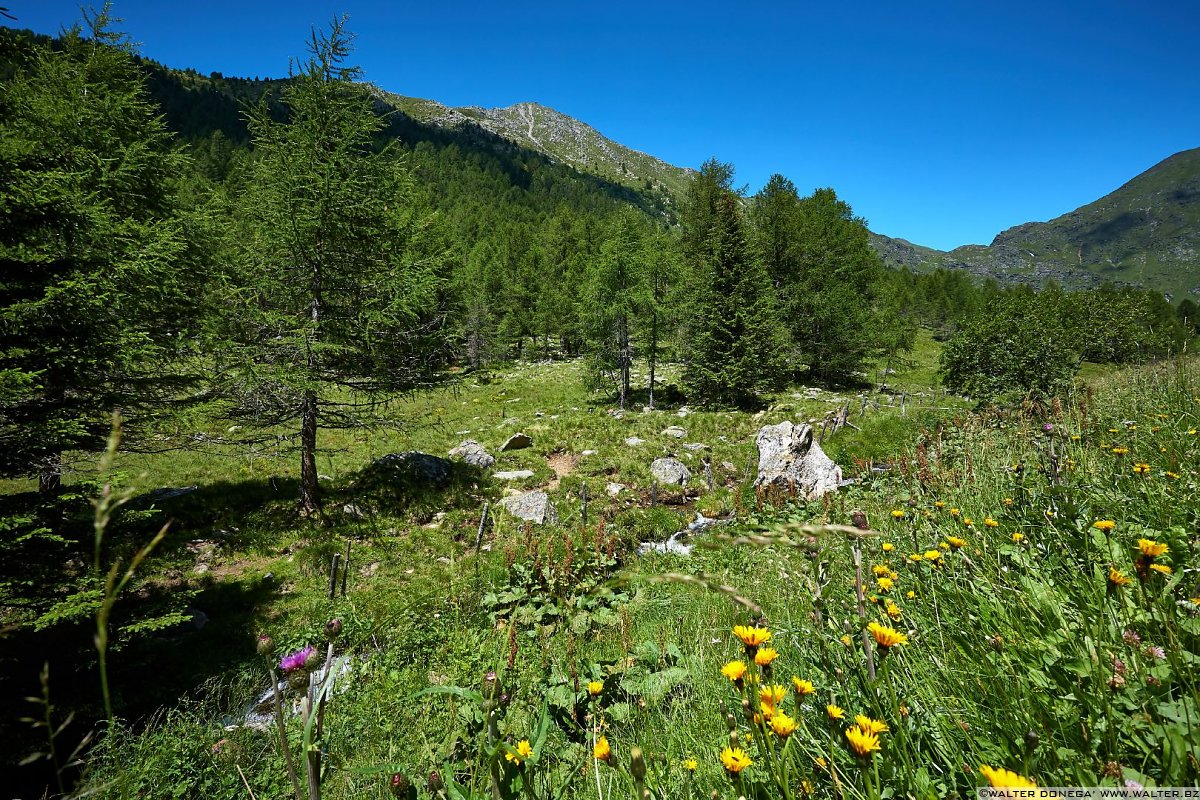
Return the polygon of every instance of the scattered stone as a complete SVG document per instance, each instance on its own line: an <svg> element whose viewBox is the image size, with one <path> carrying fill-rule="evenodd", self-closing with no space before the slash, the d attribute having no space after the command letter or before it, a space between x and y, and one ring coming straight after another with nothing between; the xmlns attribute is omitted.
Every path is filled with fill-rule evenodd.
<svg viewBox="0 0 1200 800"><path fill-rule="evenodd" d="M653 460L650 469L651 474L659 483L671 485L685 485L692 476L690 470L680 461L672 457L664 457Z"/></svg>
<svg viewBox="0 0 1200 800"><path fill-rule="evenodd" d="M617 409L611 409L607 412L610 417L620 420L624 418L624 411Z"/></svg>
<svg viewBox="0 0 1200 800"><path fill-rule="evenodd" d="M406 451L399 453L388 454L375 460L371 466L375 471L383 471L396 482L415 481L443 488L451 482L453 466L452 462L446 459L417 451Z"/></svg>
<svg viewBox="0 0 1200 800"><path fill-rule="evenodd" d="M461 460L470 465L483 469L491 467L495 463L495 459L479 442L472 440L466 440L448 452L450 456Z"/></svg>
<svg viewBox="0 0 1200 800"><path fill-rule="evenodd" d="M682 439L686 437L686 431L682 428L678 426L671 426L662 431L662 434L671 438Z"/></svg>
<svg viewBox="0 0 1200 800"><path fill-rule="evenodd" d="M372 562L360 568L359 573L363 578L371 578L377 573L380 567L380 562Z"/></svg>
<svg viewBox="0 0 1200 800"><path fill-rule="evenodd" d="M627 446L635 447L644 444L645 440L635 436L632 436L625 439L624 442Z"/></svg>
<svg viewBox="0 0 1200 800"><path fill-rule="evenodd" d="M611 497L617 497L626 487L622 484L613 482L609 482L606 486L606 494Z"/></svg>
<svg viewBox="0 0 1200 800"><path fill-rule="evenodd" d="M727 471L733 473L737 471L736 466L732 462L728 461L721 462L721 467Z"/></svg>
<svg viewBox="0 0 1200 800"><path fill-rule="evenodd" d="M500 427L516 425L520 422L519 418L515 417L507 418L501 420Z"/></svg>
<svg viewBox="0 0 1200 800"><path fill-rule="evenodd" d="M504 509L517 518L538 524L542 524L546 522L557 523L557 516L556 511L547 494L542 491L534 490L503 498L499 503Z"/></svg>
<svg viewBox="0 0 1200 800"><path fill-rule="evenodd" d="M451 559L445 556L437 557L437 562L441 564L447 565L451 564Z"/></svg>
<svg viewBox="0 0 1200 800"><path fill-rule="evenodd" d="M198 485L183 487L166 487L155 489L148 493L148 499L152 501L168 500L189 494L198 490Z"/></svg>
<svg viewBox="0 0 1200 800"><path fill-rule="evenodd" d="M592 449L588 449L581 452L581 456L589 456L596 455L598 451Z"/></svg>
<svg viewBox="0 0 1200 800"><path fill-rule="evenodd" d="M342 512L346 515L355 518L361 519L367 516L365 511L359 506L353 503L347 503L342 508Z"/></svg>
<svg viewBox="0 0 1200 800"><path fill-rule="evenodd" d="M533 477L535 473L533 470L523 469L525 470L505 471L499 471L494 473L494 478L501 480L521 480Z"/></svg>
<svg viewBox="0 0 1200 800"><path fill-rule="evenodd" d="M814 441L812 426L806 424L794 425L789 420L775 425L764 426L755 437L759 456L758 474L754 486L778 485L797 492L807 500L814 500L838 488L842 481L842 470L821 449Z"/></svg>
<svg viewBox="0 0 1200 800"><path fill-rule="evenodd" d="M676 415L681 418L686 417L691 413L690 409L686 406L682 406L676 413Z"/></svg>
<svg viewBox="0 0 1200 800"><path fill-rule="evenodd" d="M515 450L524 449L531 447L533 443L533 438L524 433L515 433L500 447L500 452L506 452Z"/></svg>
<svg viewBox="0 0 1200 800"><path fill-rule="evenodd" d="M535 417L540 418L545 416L544 412L538 411L536 412L535 413Z"/></svg>
<svg viewBox="0 0 1200 800"><path fill-rule="evenodd" d="M710 449L707 444L699 443L685 443L682 447L686 450L694 452L701 451L706 451Z"/></svg>

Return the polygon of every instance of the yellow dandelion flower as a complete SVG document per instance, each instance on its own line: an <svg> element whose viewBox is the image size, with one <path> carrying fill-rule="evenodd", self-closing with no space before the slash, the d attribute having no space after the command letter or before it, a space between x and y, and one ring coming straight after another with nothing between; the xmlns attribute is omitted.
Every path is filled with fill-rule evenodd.
<svg viewBox="0 0 1200 800"><path fill-rule="evenodd" d="M733 774L739 773L746 768L754 764L747 753L740 747L736 748L726 747L722 751L720 755L721 762L727 771Z"/></svg>
<svg viewBox="0 0 1200 800"><path fill-rule="evenodd" d="M890 568L886 565L874 565L872 568L873 574L878 577L882 576L886 576L890 574Z"/></svg>
<svg viewBox="0 0 1200 800"><path fill-rule="evenodd" d="M1171 480L1177 480L1181 477L1180 474L1170 471L1166 471L1165 476Z"/></svg>
<svg viewBox="0 0 1200 800"><path fill-rule="evenodd" d="M967 541L965 539L955 536L947 536L947 542L951 548L957 550L967 545Z"/></svg>
<svg viewBox="0 0 1200 800"><path fill-rule="evenodd" d="M891 627L882 625L872 621L867 626L868 630L874 638L876 642L881 649L886 650L897 645L906 644L908 640L907 636Z"/></svg>
<svg viewBox="0 0 1200 800"><path fill-rule="evenodd" d="M698 768L698 761L693 758L687 758L682 761L682 767L690 773L694 773Z"/></svg>
<svg viewBox="0 0 1200 800"><path fill-rule="evenodd" d="M890 552L894 551L895 547L894 543L888 542L884 542L882 545L882 551L886 553L886 552Z"/></svg>
<svg viewBox="0 0 1200 800"><path fill-rule="evenodd" d="M1187 431L1188 436L1189 435L1195 435L1197 434L1197 430L1196 428L1192 428Z"/></svg>
<svg viewBox="0 0 1200 800"><path fill-rule="evenodd" d="M1173 571L1169 565L1163 564L1155 563L1150 565L1150 569L1167 576L1171 575Z"/></svg>
<svg viewBox="0 0 1200 800"><path fill-rule="evenodd" d="M999 526L999 522L994 519L990 517L986 517L984 522L985 526L993 528Z"/></svg>
<svg viewBox="0 0 1200 800"><path fill-rule="evenodd" d="M901 609L893 602L889 600L885 608L885 612L892 621L898 621L902 615Z"/></svg>
<svg viewBox="0 0 1200 800"><path fill-rule="evenodd" d="M603 681L597 680L587 682L587 690L590 696L596 696L602 693L604 686Z"/></svg>
<svg viewBox="0 0 1200 800"><path fill-rule="evenodd" d="M807 696L813 694L815 690L814 684L810 681L793 676L792 679L792 684L796 693L801 696Z"/></svg>
<svg viewBox="0 0 1200 800"><path fill-rule="evenodd" d="M844 709L834 704L828 704L826 707L827 716L832 721L836 721L844 719L845 715Z"/></svg>
<svg viewBox="0 0 1200 800"><path fill-rule="evenodd" d="M936 508L941 509L945 507L945 502L941 500L937 500L934 504Z"/></svg>
<svg viewBox="0 0 1200 800"><path fill-rule="evenodd" d="M775 684L761 687L759 691L759 697L761 704L771 706L780 705L788 692L784 686Z"/></svg>
<svg viewBox="0 0 1200 800"><path fill-rule="evenodd" d="M748 647L756 647L770 640L771 634L769 630L759 627L738 625L733 628L733 633Z"/></svg>
<svg viewBox="0 0 1200 800"><path fill-rule="evenodd" d="M942 541L938 543L938 548L943 551L948 551L952 548L948 541Z"/></svg>
<svg viewBox="0 0 1200 800"><path fill-rule="evenodd" d="M992 788L1037 788L1036 783L1012 771L1001 768L993 768L987 765L981 765L979 769Z"/></svg>
<svg viewBox="0 0 1200 800"><path fill-rule="evenodd" d="M920 554L913 554L909 556L909 560L913 562L919 562L923 560L923 556Z"/></svg>
<svg viewBox="0 0 1200 800"><path fill-rule="evenodd" d="M802 793L807 796L812 796L815 792L815 786L810 780L802 780L800 785Z"/></svg>
<svg viewBox="0 0 1200 800"><path fill-rule="evenodd" d="M764 647L758 650L755 656L755 662L758 666L763 667L769 666L778 656L779 654L774 648Z"/></svg>
<svg viewBox="0 0 1200 800"><path fill-rule="evenodd" d="M909 599L913 599L917 596L916 595L915 591L911 590L906 593L906 598Z"/></svg>
<svg viewBox="0 0 1200 800"><path fill-rule="evenodd" d="M1005 497L1003 500L1003 504L1007 507L1011 507L1014 503L1013 498L1009 497Z"/></svg>
<svg viewBox="0 0 1200 800"><path fill-rule="evenodd" d="M973 520L969 517L965 517L962 521L963 525L968 528L973 526Z"/></svg>
<svg viewBox="0 0 1200 800"><path fill-rule="evenodd" d="M828 763L824 757L817 757L814 761L814 765L819 769L824 770L828 770Z"/></svg>
<svg viewBox="0 0 1200 800"><path fill-rule="evenodd" d="M894 586L893 580L888 577L879 577L876 582L880 591L885 592L891 591Z"/></svg>
<svg viewBox="0 0 1200 800"><path fill-rule="evenodd" d="M745 676L747 669L747 665L741 661L731 661L723 666L721 670L722 674L730 680L736 682L740 680Z"/></svg>
<svg viewBox="0 0 1200 800"><path fill-rule="evenodd" d="M1108 578L1108 582L1115 587L1124 587L1129 585L1133 582L1130 578L1120 571L1115 568L1110 568Z"/></svg>
<svg viewBox="0 0 1200 800"><path fill-rule="evenodd" d="M1113 447L1111 451L1113 454L1120 455L1124 455L1129 453L1129 449L1124 447Z"/></svg>
<svg viewBox="0 0 1200 800"><path fill-rule="evenodd" d="M923 557L924 559L937 565L937 564L941 563L942 557L942 551L935 549L931 549L924 552Z"/></svg>
<svg viewBox="0 0 1200 800"><path fill-rule="evenodd" d="M1076 442L1081 441L1081 437L1079 434L1075 434L1070 437L1072 442Z"/></svg>
<svg viewBox="0 0 1200 800"><path fill-rule="evenodd" d="M1018 532L1016 532L1011 535L1011 540L1015 543L1019 544L1025 539L1024 535Z"/></svg>
<svg viewBox="0 0 1200 800"><path fill-rule="evenodd" d="M1134 464L1132 468L1134 473L1143 475L1147 474L1152 470L1148 463L1139 462Z"/></svg>
<svg viewBox="0 0 1200 800"><path fill-rule="evenodd" d="M847 634L843 634L840 638L840 642L847 647L852 647L852 641L851 637Z"/></svg>
<svg viewBox="0 0 1200 800"><path fill-rule="evenodd" d="M867 758L881 749L877 734L866 732L856 726L846 729L845 734L851 748L858 757Z"/></svg>
<svg viewBox="0 0 1200 800"><path fill-rule="evenodd" d="M775 734L781 738L785 738L789 736L796 730L797 726L796 720L781 712L778 712L771 718L770 725Z"/></svg>
<svg viewBox="0 0 1200 800"><path fill-rule="evenodd" d="M953 516L957 517L961 514L960 509L956 508L951 508L949 513Z"/></svg>
<svg viewBox="0 0 1200 800"><path fill-rule="evenodd" d="M877 734L889 731L889 727L886 722L875 720L864 715L856 715L855 720L857 727L864 732Z"/></svg>
<svg viewBox="0 0 1200 800"><path fill-rule="evenodd" d="M891 516L895 519L902 519L906 516L906 512L901 509L895 509L891 511Z"/></svg>
<svg viewBox="0 0 1200 800"><path fill-rule="evenodd" d="M533 755L533 750L529 740L520 740L515 747L515 753L511 751L506 751L505 759L519 766L525 760L529 758Z"/></svg>
<svg viewBox="0 0 1200 800"><path fill-rule="evenodd" d="M612 755L611 747L605 736L601 736L594 746L593 755L596 760L604 761L608 762Z"/></svg>
<svg viewBox="0 0 1200 800"><path fill-rule="evenodd" d="M1092 527L1103 532L1108 532L1113 530L1116 524L1114 520L1099 520L1094 522Z"/></svg>
<svg viewBox="0 0 1200 800"><path fill-rule="evenodd" d="M1154 558L1169 552L1169 548L1167 543L1162 543L1147 539L1139 539L1138 546L1141 554L1149 558Z"/></svg>

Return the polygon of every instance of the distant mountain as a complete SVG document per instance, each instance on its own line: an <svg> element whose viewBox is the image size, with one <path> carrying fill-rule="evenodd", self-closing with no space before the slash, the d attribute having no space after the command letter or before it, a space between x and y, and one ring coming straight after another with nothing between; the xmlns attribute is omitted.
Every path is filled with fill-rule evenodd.
<svg viewBox="0 0 1200 800"><path fill-rule="evenodd" d="M383 99L418 122L453 129L472 124L483 128L520 146L537 151L583 172L643 191L658 191L677 198L683 195L694 171L674 166L654 157L627 147L605 137L589 125L548 107L529 102L498 108L472 106L455 108L433 101L384 92Z"/></svg>
<svg viewBox="0 0 1200 800"><path fill-rule="evenodd" d="M887 265L925 271L941 267L965 270L981 277L991 277L1003 283L1042 284L1051 279L1071 288L1094 286L1107 281L1160 290L1177 300L1187 295L1200 295L1200 148L1179 152L1144 172L1105 197L1047 222L1028 222L1001 232L989 246L967 245L945 252L917 246L901 239L873 235L872 243Z"/></svg>

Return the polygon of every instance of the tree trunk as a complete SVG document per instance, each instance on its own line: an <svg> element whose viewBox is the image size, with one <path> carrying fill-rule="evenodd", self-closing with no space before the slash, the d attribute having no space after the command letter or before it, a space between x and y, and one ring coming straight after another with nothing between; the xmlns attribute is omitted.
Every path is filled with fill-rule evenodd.
<svg viewBox="0 0 1200 800"><path fill-rule="evenodd" d="M62 470L62 452L54 452L46 455L39 468L38 483L38 491L42 496L56 494L61 490Z"/></svg>
<svg viewBox="0 0 1200 800"><path fill-rule="evenodd" d="M301 436L301 482L300 512L306 515L318 512L320 507L316 457L317 424L318 412L318 401L315 391L306 391L302 407Z"/></svg>
<svg viewBox="0 0 1200 800"><path fill-rule="evenodd" d="M630 387L630 346L628 330L628 322L626 318L622 318L618 324L618 339L620 374L620 409L625 410Z"/></svg>
<svg viewBox="0 0 1200 800"><path fill-rule="evenodd" d="M651 310L651 332L648 355L649 367L648 402L648 406L651 411L655 409L654 393L657 349L657 314L656 310Z"/></svg>

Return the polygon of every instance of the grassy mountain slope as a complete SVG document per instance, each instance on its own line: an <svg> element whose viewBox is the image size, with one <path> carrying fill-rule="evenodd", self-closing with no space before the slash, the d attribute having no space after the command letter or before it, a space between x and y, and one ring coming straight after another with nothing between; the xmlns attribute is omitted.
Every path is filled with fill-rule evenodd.
<svg viewBox="0 0 1200 800"><path fill-rule="evenodd" d="M1038 285L1052 279L1070 287L1094 286L1106 281L1157 289L1177 298L1200 293L1200 148L1174 154L1099 200L1049 221L1022 224L997 234L990 246L966 245L947 253L880 236L873 237L873 244L887 264L922 271L940 267L963 269L982 277L993 277L1005 283L1030 283Z"/></svg>

